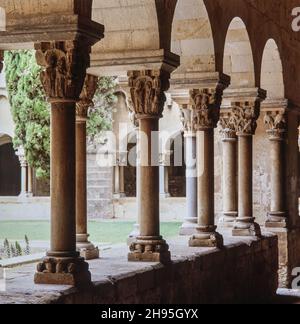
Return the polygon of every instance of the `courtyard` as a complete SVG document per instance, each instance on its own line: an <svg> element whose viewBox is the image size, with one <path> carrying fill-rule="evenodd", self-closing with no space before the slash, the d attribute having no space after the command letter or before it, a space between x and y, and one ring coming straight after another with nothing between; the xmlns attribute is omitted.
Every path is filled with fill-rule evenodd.
<svg viewBox="0 0 300 324"><path fill-rule="evenodd" d="M0 0L0 304L64 304L127 305L298 303L300 299L300 76L297 72L300 62L300 9L293 0L136 0L116 1L92 0Z"/></svg>

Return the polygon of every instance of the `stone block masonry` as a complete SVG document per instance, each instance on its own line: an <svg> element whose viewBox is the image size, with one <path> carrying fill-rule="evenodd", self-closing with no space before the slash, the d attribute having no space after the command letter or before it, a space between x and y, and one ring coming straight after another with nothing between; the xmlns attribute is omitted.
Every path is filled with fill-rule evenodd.
<svg viewBox="0 0 300 324"><path fill-rule="evenodd" d="M32 266L26 266L8 271L7 293L0 293L0 303L10 303L15 301L19 303L74 304L152 304L156 305L160 303L171 304L186 304L249 303L270 302L275 295L278 285L278 244L276 236L268 235L260 240L249 238L245 239L225 237L225 247L221 250L210 248L187 248L187 238L180 238L170 243L170 251L172 251L172 263L166 267L156 263L145 264L141 263L128 263L126 259L126 247L115 247L108 251L103 251L102 255L103 259L89 262L93 283L92 287L87 288L83 291L65 286L61 287L53 286L32 286Z"/></svg>

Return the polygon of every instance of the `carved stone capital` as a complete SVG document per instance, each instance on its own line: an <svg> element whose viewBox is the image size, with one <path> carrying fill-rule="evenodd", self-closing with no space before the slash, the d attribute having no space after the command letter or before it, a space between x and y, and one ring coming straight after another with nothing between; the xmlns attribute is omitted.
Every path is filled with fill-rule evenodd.
<svg viewBox="0 0 300 324"><path fill-rule="evenodd" d="M26 168L28 166L28 162L27 160L25 151L23 147L19 147L16 153L17 156L19 160L20 164L20 165L22 168Z"/></svg>
<svg viewBox="0 0 300 324"><path fill-rule="evenodd" d="M223 141L230 140L236 140L237 136L236 135L235 125L233 124L232 123L233 118L232 117L232 111L233 110L229 109L222 108L220 114L220 120L219 124L221 128L220 131Z"/></svg>
<svg viewBox="0 0 300 324"><path fill-rule="evenodd" d="M232 114L229 122L234 128L238 136L248 135L250 136L255 134L257 127L257 121L259 117L260 111L260 106L259 102L255 101L246 101L242 102L232 102Z"/></svg>
<svg viewBox="0 0 300 324"><path fill-rule="evenodd" d="M80 96L80 100L77 102L76 109L76 115L77 121L84 121L88 118L88 114L89 108L93 107L94 105L93 99L97 89L98 85L98 77L88 74L87 73L85 80L83 88Z"/></svg>
<svg viewBox="0 0 300 324"><path fill-rule="evenodd" d="M219 120L220 114L220 107L222 100L222 96L224 88L223 84L219 83L216 88L208 88L194 89L190 91L190 97L192 109L192 122L196 130L203 130L211 128L216 128Z"/></svg>
<svg viewBox="0 0 300 324"><path fill-rule="evenodd" d="M52 42L39 43L35 45L37 63L44 68L41 74L41 80L47 96L48 96L50 102L75 102L79 99L86 76L86 70L89 66L90 62L90 56L91 46L84 43L84 40L76 41Z"/></svg>
<svg viewBox="0 0 300 324"><path fill-rule="evenodd" d="M170 161L172 152L170 151L168 152L160 153L159 156L159 164L162 166L170 166Z"/></svg>
<svg viewBox="0 0 300 324"><path fill-rule="evenodd" d="M181 114L181 121L183 126L183 130L185 133L186 134L195 134L197 131L195 120L193 117L193 113L191 108L187 105L181 105L181 110L180 108Z"/></svg>
<svg viewBox="0 0 300 324"><path fill-rule="evenodd" d="M287 129L286 109L282 109L284 110L275 110L265 111L264 119L264 123L267 128L267 132L271 140L274 139L282 140L283 139Z"/></svg>
<svg viewBox="0 0 300 324"><path fill-rule="evenodd" d="M132 108L136 115L136 119L151 118L161 118L163 111L166 99L165 92L169 87L169 80L170 74L162 70L144 70L142 71L132 71L128 73L130 90L132 101Z"/></svg>
<svg viewBox="0 0 300 324"><path fill-rule="evenodd" d="M121 167L124 166L124 167L128 165L128 152L126 151L122 151L124 152L118 152L117 155L117 165Z"/></svg>

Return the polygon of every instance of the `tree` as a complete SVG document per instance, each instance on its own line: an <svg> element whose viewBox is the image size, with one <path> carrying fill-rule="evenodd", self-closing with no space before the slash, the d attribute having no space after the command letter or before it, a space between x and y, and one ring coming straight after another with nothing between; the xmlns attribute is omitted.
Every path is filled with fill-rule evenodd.
<svg viewBox="0 0 300 324"><path fill-rule="evenodd" d="M6 51L4 59L5 66L7 87L13 119L15 124L15 136L13 140L14 148L17 149L23 145L26 156L29 165L35 169L38 178L49 178L50 170L50 106L46 99L40 78L40 73L41 69L37 64L35 58L35 51Z"/></svg>
<svg viewBox="0 0 300 324"><path fill-rule="evenodd" d="M103 131L107 131L112 129L112 108L115 103L117 98L114 93L117 83L115 78L109 77L103 77L99 78L98 87L94 97L94 107L91 107L89 111L89 118L87 124L87 131L89 138L89 142L93 143L97 142Z"/></svg>
<svg viewBox="0 0 300 324"><path fill-rule="evenodd" d="M5 66L7 86L13 119L15 123L15 136L13 140L14 146L16 150L23 145L26 156L29 165L36 170L37 177L47 179L50 175L50 106L46 99L45 93L40 78L41 67L37 65L34 51L26 50L21 51L6 51L4 60ZM98 135L112 127L112 107L116 100L114 95L114 91L116 84L116 79L109 77L103 77L99 79L99 86L94 98L94 107L90 108L87 129L89 139L92 143L97 140Z"/></svg>

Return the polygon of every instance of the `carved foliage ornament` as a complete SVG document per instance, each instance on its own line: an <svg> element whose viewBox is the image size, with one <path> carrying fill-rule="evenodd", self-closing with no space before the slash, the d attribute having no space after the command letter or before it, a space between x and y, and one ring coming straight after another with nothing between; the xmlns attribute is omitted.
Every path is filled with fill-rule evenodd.
<svg viewBox="0 0 300 324"><path fill-rule="evenodd" d="M232 114L229 122L234 128L238 135L254 135L257 127L257 120L259 117L260 110L258 101L247 101L245 102L236 102L232 104Z"/></svg>
<svg viewBox="0 0 300 324"><path fill-rule="evenodd" d="M236 137L235 125L233 124L233 120L231 112L231 110L226 112L221 110L220 119L220 123L219 123L221 127L221 132L223 139L235 139Z"/></svg>
<svg viewBox="0 0 300 324"><path fill-rule="evenodd" d="M210 128L215 128L219 120L220 112L220 107L222 99L222 90L217 88L217 89L208 88L204 89L197 89L191 90L190 95L192 107L192 118L191 116L192 123L191 127L198 130Z"/></svg>
<svg viewBox="0 0 300 324"><path fill-rule="evenodd" d="M36 47L36 55L37 63L45 69L41 73L41 80L47 95L51 101L62 101L66 100L77 101L80 95L86 75L86 70L89 66L90 60L89 56L90 52L90 46L82 44L82 42L74 41L68 41L64 42L50 42L38 44Z"/></svg>
<svg viewBox="0 0 300 324"><path fill-rule="evenodd" d="M266 112L264 118L264 122L268 129L267 131L268 133L271 137L275 137L282 138L286 130L287 124L286 117L286 113L285 109L280 111L270 111Z"/></svg>
<svg viewBox="0 0 300 324"><path fill-rule="evenodd" d="M182 107L180 111L181 113L181 119L180 117L183 127L183 131L187 133L192 133L196 132L192 118L192 110L186 105Z"/></svg>
<svg viewBox="0 0 300 324"><path fill-rule="evenodd" d="M93 107L94 105L93 99L97 89L98 85L98 77L88 74L87 73L85 80L83 88L80 96L80 100L77 102L76 109L76 113L77 117L84 119L88 118L88 114L89 108Z"/></svg>
<svg viewBox="0 0 300 324"><path fill-rule="evenodd" d="M164 91L168 90L169 84L169 74L159 70L149 70L143 71L129 72L129 83L131 95L132 99L133 109L138 119L142 117L150 117L161 118L166 98Z"/></svg>

